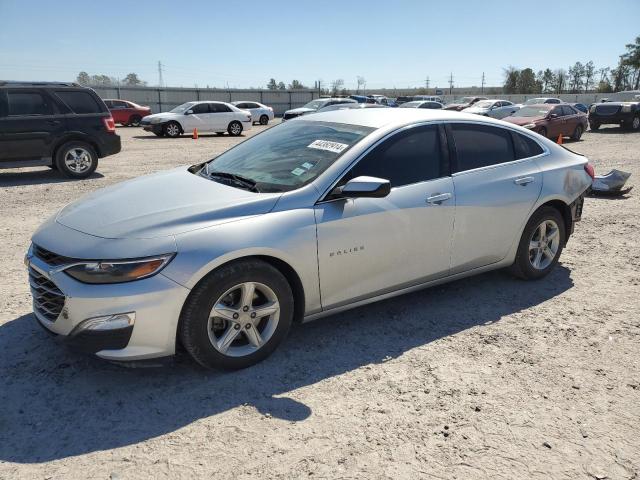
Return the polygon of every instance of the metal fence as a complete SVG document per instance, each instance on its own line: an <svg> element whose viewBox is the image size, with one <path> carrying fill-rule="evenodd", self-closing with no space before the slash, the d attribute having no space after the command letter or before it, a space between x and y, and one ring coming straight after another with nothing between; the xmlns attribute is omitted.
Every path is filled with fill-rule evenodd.
<svg viewBox="0 0 640 480"><path fill-rule="evenodd" d="M288 109L300 107L319 96L317 91L307 90L263 90L249 89L243 90L233 89L227 90L223 89L171 88L141 87L110 87L94 86L93 88L102 99L119 99L128 100L141 105L150 106L153 113L167 111L183 103L191 101L209 100L226 102L241 101L256 101L273 108L276 115L281 115Z"/></svg>

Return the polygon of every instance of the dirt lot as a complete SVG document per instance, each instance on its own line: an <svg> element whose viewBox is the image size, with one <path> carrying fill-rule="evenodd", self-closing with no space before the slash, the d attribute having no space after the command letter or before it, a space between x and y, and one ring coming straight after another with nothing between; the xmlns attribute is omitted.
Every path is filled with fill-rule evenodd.
<svg viewBox="0 0 640 480"><path fill-rule="evenodd" d="M562 257L561 265L547 279L534 283L518 282L501 271L393 299L298 327L272 357L254 368L234 373L208 373L186 359L166 367L128 369L74 354L61 347L35 324L22 257L37 226L66 203L103 186L147 173L205 159L239 141L228 137L160 139L134 128L119 128L124 152L102 160L97 174L87 181L66 181L47 169L0 170L1 249L0 298L0 479L65 478L352 478L633 479L640 475L640 190L620 200L587 199L583 218ZM640 134L625 133L616 128L604 128L569 147L590 157L600 174L612 166L633 172L632 184L640 179Z"/></svg>

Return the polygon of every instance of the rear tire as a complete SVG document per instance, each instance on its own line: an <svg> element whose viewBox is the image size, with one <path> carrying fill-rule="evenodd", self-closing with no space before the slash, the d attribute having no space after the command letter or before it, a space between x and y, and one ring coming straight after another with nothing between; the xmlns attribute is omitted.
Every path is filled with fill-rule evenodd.
<svg viewBox="0 0 640 480"><path fill-rule="evenodd" d="M600 124L595 122L590 122L589 125L591 131L595 131L599 129L600 128Z"/></svg>
<svg viewBox="0 0 640 480"><path fill-rule="evenodd" d="M529 220L523 232L517 251L515 261L508 270L517 277L527 280L539 279L547 275L557 264L566 240L566 229L563 217L557 209L547 206L543 206L535 212ZM544 229L540 228L545 225Z"/></svg>
<svg viewBox="0 0 640 480"><path fill-rule="evenodd" d="M162 132L153 132L156 136L161 137L162 137L164 136L164 132L160 131Z"/></svg>
<svg viewBox="0 0 640 480"><path fill-rule="evenodd" d="M267 115L262 115L259 120L260 125L267 125L269 121L269 119Z"/></svg>
<svg viewBox="0 0 640 480"><path fill-rule="evenodd" d="M232 136L239 136L242 134L243 128L242 124L238 121L232 121L228 126L227 132Z"/></svg>
<svg viewBox="0 0 640 480"><path fill-rule="evenodd" d="M293 321L294 301L291 288L285 277L275 268L266 262L251 259L234 262L215 270L206 277L192 290L182 310L178 330L182 344L196 362L207 368L234 370L248 367L261 361L271 354L286 336ZM277 312L261 315L256 319L252 313L270 305L276 305ZM243 299L245 292L243 285L254 285L249 291L249 300ZM262 295L262 291L268 291L271 298ZM224 316L213 315L220 311ZM232 339L224 343L225 337ZM252 338L249 332L258 336Z"/></svg>
<svg viewBox="0 0 640 480"><path fill-rule="evenodd" d="M544 137L547 138L547 131L545 127L541 127L538 131L539 134Z"/></svg>
<svg viewBox="0 0 640 480"><path fill-rule="evenodd" d="M571 138L575 141L579 141L582 135L583 131L583 127L580 125L578 125L575 130Z"/></svg>
<svg viewBox="0 0 640 480"><path fill-rule="evenodd" d="M57 150L56 157L56 165L57 169L69 178L80 179L89 177L96 169L98 164L98 156L94 148L89 143L78 141L72 141L63 145Z"/></svg>

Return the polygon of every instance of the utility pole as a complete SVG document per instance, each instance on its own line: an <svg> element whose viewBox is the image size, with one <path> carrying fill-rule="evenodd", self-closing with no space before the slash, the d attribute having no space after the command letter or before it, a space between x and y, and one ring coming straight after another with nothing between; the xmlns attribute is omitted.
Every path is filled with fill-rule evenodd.
<svg viewBox="0 0 640 480"><path fill-rule="evenodd" d="M482 95L484 93L485 77L485 72L483 72L482 75L481 87L481 91Z"/></svg>
<svg viewBox="0 0 640 480"><path fill-rule="evenodd" d="M453 75L451 71L449 82L450 88L450 95L452 94L453 82Z"/></svg>
<svg viewBox="0 0 640 480"><path fill-rule="evenodd" d="M429 76L427 76L425 81L425 85L428 92L430 81Z"/></svg>
<svg viewBox="0 0 640 480"><path fill-rule="evenodd" d="M163 74L161 61L158 61L158 67L159 83L159 87L163 87L164 85L163 78Z"/></svg>

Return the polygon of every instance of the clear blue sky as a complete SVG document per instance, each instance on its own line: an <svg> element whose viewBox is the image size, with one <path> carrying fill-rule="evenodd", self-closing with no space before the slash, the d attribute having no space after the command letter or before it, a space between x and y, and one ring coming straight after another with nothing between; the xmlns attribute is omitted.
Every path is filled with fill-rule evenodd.
<svg viewBox="0 0 640 480"><path fill-rule="evenodd" d="M79 71L121 77L133 71L152 86L158 82L157 61L163 61L165 84L178 86L263 87L271 76L288 84L294 78L310 86L320 78L327 86L333 79L344 78L346 88L354 88L358 74L366 79L368 88L423 86L428 75L431 86L445 87L452 71L455 86L479 85L483 70L489 86L501 84L503 67L566 68L575 62L593 60L597 67L614 66L625 45L640 34L640 0L559 1L473 0L368 0L278 2L261 0L202 1L80 1L0 0L0 79L33 80L74 80Z"/></svg>

